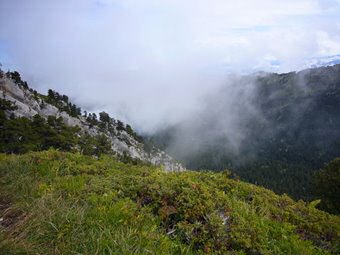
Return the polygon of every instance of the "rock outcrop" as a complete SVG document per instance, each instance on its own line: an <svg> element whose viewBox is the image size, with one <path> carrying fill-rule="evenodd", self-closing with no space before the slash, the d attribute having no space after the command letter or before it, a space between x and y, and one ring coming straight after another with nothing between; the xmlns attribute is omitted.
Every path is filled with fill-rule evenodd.
<svg viewBox="0 0 340 255"><path fill-rule="evenodd" d="M78 126L82 133L86 133L92 136L103 134L109 139L113 151L120 155L127 155L134 159L136 159L156 165L162 165L166 171L180 171L184 169L181 164L177 162L170 156L163 151L154 146L148 151L145 150L145 146L142 142L137 140L133 135L129 134L126 130L122 130L118 128L118 121L113 119L110 125L110 131L101 129L98 126L90 124L85 117L81 116L75 117L70 116L68 113L59 109L55 106L46 102L46 96L37 93L30 89L25 88L16 84L12 79L5 77L0 78L0 97L14 103L17 107L17 109L10 113L17 117L33 118L37 114L45 118L49 116L61 117L66 125L71 126Z"/></svg>

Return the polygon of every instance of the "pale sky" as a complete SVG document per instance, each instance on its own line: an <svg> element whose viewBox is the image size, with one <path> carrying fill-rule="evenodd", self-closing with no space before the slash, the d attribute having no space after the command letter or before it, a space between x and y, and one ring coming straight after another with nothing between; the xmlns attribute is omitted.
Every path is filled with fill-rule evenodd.
<svg viewBox="0 0 340 255"><path fill-rule="evenodd" d="M313 60L340 54L340 0L176 0L20 0L0 0L0 61L5 69L9 68L19 70L31 86L44 93L51 88L66 94L82 107L95 111L104 109L114 117L123 119L143 131L148 131L166 123L170 124L183 118L199 106L203 96L224 83L228 73L249 73L260 70L265 71L284 72L301 69Z"/></svg>

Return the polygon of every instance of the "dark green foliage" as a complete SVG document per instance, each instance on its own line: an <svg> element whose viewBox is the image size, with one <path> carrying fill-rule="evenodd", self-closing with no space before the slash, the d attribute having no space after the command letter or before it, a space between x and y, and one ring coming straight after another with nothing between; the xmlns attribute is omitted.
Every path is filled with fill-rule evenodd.
<svg viewBox="0 0 340 255"><path fill-rule="evenodd" d="M77 138L76 134L80 129L76 127L69 127L64 124L61 118L57 119L53 116L49 116L48 121L36 114L33 119L33 120L23 117L2 120L0 151L6 153L25 153L29 151L45 150L51 147L67 151L72 150L77 143Z"/></svg>
<svg viewBox="0 0 340 255"><path fill-rule="evenodd" d="M106 136L102 134L94 136L91 136L87 134L80 136L79 131L80 131L79 127L71 127L64 124L62 117L48 116L47 121L39 115L35 115L32 120L24 117L18 118L7 118L6 113L15 110L16 106L9 101L4 99L0 99L0 126L1 130L0 139L0 152L5 153L25 153L31 151L47 150L50 147L66 151L79 150L86 155L90 155L99 156L103 154L113 154L110 142Z"/></svg>
<svg viewBox="0 0 340 255"><path fill-rule="evenodd" d="M47 98L48 96L48 100L54 100L55 98L55 92L51 89L48 90Z"/></svg>
<svg viewBox="0 0 340 255"><path fill-rule="evenodd" d="M40 97L38 97L38 92L35 90L33 90L33 95L36 100Z"/></svg>
<svg viewBox="0 0 340 255"><path fill-rule="evenodd" d="M92 126L98 125L97 115L94 113L89 113L87 119L86 118L87 122L91 125L89 126Z"/></svg>
<svg viewBox="0 0 340 255"><path fill-rule="evenodd" d="M6 77L12 79L14 83L18 85L20 87L25 89L29 89L28 83L25 81L23 81L19 72L15 71L11 72L9 70L6 74ZM4 74L2 70L0 68L0 78L3 78Z"/></svg>
<svg viewBox="0 0 340 255"><path fill-rule="evenodd" d="M13 111L17 109L17 106L12 103L11 101L4 99L0 98L0 110L3 111Z"/></svg>
<svg viewBox="0 0 340 255"><path fill-rule="evenodd" d="M109 114L103 111L104 112L100 112L99 115L99 120L102 122L109 123L111 122L111 118L110 118Z"/></svg>
<svg viewBox="0 0 340 255"><path fill-rule="evenodd" d="M339 250L340 218L315 209L312 204L294 201L287 196L279 196L268 190L236 180L230 179L230 173L194 172L168 173L154 167L141 164L134 165L122 163L111 157L103 157L96 159L78 154L67 153L50 150L45 152L31 153L22 156L0 155L0 219L0 250L9 255L21 252L25 254L228 254L283 254L338 254Z"/></svg>
<svg viewBox="0 0 340 255"><path fill-rule="evenodd" d="M317 207L328 212L336 214L340 214L340 158L336 158L325 166L323 169L315 173L314 178L314 191L316 196L321 199L321 203Z"/></svg>
<svg viewBox="0 0 340 255"><path fill-rule="evenodd" d="M61 97L62 101L64 101L66 103L70 102L69 101L68 96L64 95L62 95L62 99Z"/></svg>
<svg viewBox="0 0 340 255"><path fill-rule="evenodd" d="M99 113L99 124L98 124L102 131L109 130L112 125L113 121L109 115L109 114L103 111Z"/></svg>
<svg viewBox="0 0 340 255"><path fill-rule="evenodd" d="M128 134L133 135L134 133L134 132L130 125L128 123L126 126L126 130Z"/></svg>
<svg viewBox="0 0 340 255"><path fill-rule="evenodd" d="M25 153L29 151L45 150L51 147L68 151L72 150L77 143L77 137L76 135L79 130L79 127L69 127L65 125L61 117L57 118L53 116L49 116L47 121L39 115L35 115L32 120L24 117L19 118L7 117L8 113L18 108L9 101L4 99L0 99L0 126L1 130L0 137L0 152L5 153Z"/></svg>
<svg viewBox="0 0 340 255"><path fill-rule="evenodd" d="M130 135L136 140L142 143L143 143L143 138L136 133L128 123L125 127L125 125L122 121L111 118L109 114L103 111L99 113L99 120L97 120L97 115L94 113L89 113L87 117L87 122L92 126L98 126L102 132L107 132L111 134L111 135L115 135L115 126L118 131L125 131ZM86 114L87 116L87 111ZM127 142L129 141L124 141Z"/></svg>
<svg viewBox="0 0 340 255"><path fill-rule="evenodd" d="M140 137L132 128L129 124L126 124L126 129L125 127L126 132L136 139L138 141L141 143L145 142L144 141L141 135Z"/></svg>
<svg viewBox="0 0 340 255"><path fill-rule="evenodd" d="M110 141L108 139L105 135L101 134L100 135L92 136L88 135L84 135L79 142L80 147L80 151L85 155L92 155L99 156L103 154L113 154Z"/></svg>
<svg viewBox="0 0 340 255"><path fill-rule="evenodd" d="M123 122L119 120L117 120L117 130L121 131L125 130L125 127Z"/></svg>
<svg viewBox="0 0 340 255"><path fill-rule="evenodd" d="M70 102L68 96L59 94L58 92L54 91L51 89L49 89L48 92L46 100L46 102L53 105L59 109L59 110L67 112L70 116L74 117L78 117L81 116L81 108L78 107Z"/></svg>
<svg viewBox="0 0 340 255"><path fill-rule="evenodd" d="M21 84L23 82L20 75L17 71L12 72L8 73L9 78L10 78L17 84Z"/></svg>
<svg viewBox="0 0 340 255"><path fill-rule="evenodd" d="M155 146L154 142L153 142L152 138L147 137L143 137L143 147L146 152L150 153L153 149Z"/></svg>
<svg viewBox="0 0 340 255"><path fill-rule="evenodd" d="M23 88L25 89L29 89L28 84L25 80L23 83Z"/></svg>
<svg viewBox="0 0 340 255"><path fill-rule="evenodd" d="M2 66L1 62L0 64L0 79L4 77L5 75L5 74L1 68Z"/></svg>
<svg viewBox="0 0 340 255"><path fill-rule="evenodd" d="M143 138L136 133L128 123L125 127L123 122L119 120L115 120L111 118L109 114L103 111L99 113L99 121L97 121L97 117L94 113L92 114L90 113L87 118L87 121L93 125L98 125L101 131L105 132L109 132L111 135L115 135L115 126L118 131L125 131L130 135L136 140L142 143L143 143Z"/></svg>

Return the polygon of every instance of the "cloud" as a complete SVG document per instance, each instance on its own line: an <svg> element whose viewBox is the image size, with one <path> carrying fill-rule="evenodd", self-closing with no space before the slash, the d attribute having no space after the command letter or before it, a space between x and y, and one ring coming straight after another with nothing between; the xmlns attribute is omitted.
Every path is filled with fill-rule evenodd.
<svg viewBox="0 0 340 255"><path fill-rule="evenodd" d="M247 73L259 70L284 72L301 68L307 59L339 54L340 34L339 1L293 0L278 1L251 0L234 0L190 1L168 0L163 1L149 0L142 1L94 0L66 0L54 1L32 0L27 1L11 0L2 0L0 4L0 56L4 65L19 70L32 85L43 91L53 88L69 95L78 103L92 110L106 109L114 116L122 119L145 131L149 131L167 123L171 124L184 118L199 106L203 96L225 82L226 74L230 72Z"/></svg>

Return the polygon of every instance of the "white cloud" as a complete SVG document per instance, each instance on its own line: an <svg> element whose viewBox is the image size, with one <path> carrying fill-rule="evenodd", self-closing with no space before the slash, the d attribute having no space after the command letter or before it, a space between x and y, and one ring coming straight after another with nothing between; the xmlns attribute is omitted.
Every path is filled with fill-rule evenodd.
<svg viewBox="0 0 340 255"><path fill-rule="evenodd" d="M282 72L301 68L307 59L320 57L330 54L339 54L340 37L339 16L340 4L338 0L228 0L186 0L143 1L131 0L66 0L54 1L32 0L25 1L13 0L1 0L0 5L0 50L4 49L0 56L7 56L4 64L18 69L40 89L45 90L52 87L72 96L80 103L97 108L107 108L114 115L125 119L145 129L149 129L165 121L174 121L197 107L198 98L213 88L223 83L227 72L250 72L254 70L278 71Z"/></svg>

